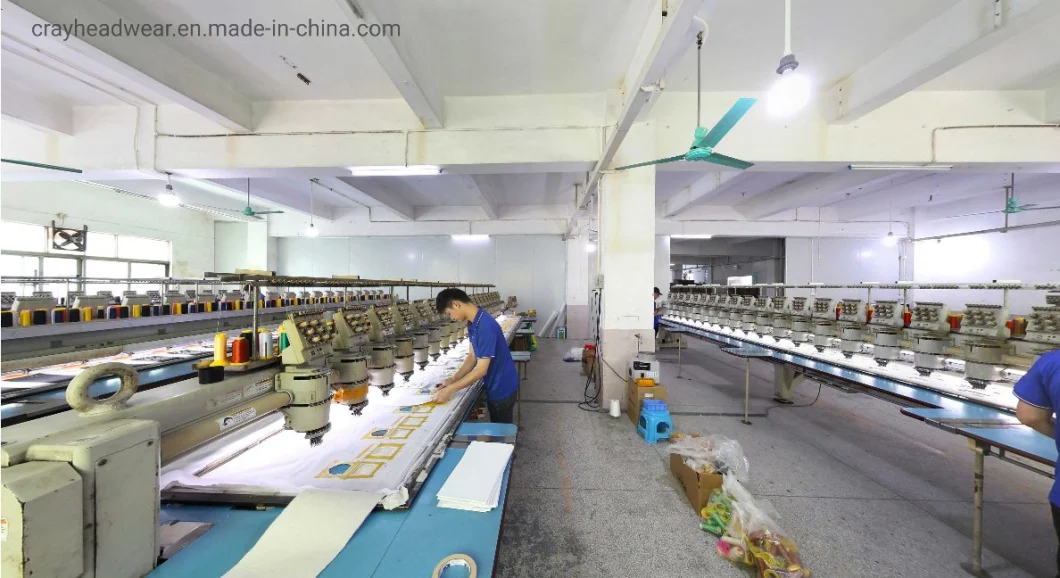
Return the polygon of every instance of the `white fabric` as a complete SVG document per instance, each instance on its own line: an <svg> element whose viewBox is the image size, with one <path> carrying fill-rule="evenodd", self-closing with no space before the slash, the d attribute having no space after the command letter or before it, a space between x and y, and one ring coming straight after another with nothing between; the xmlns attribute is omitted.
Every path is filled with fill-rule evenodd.
<svg viewBox="0 0 1060 578"><path fill-rule="evenodd" d="M503 474L514 448L512 444L483 442L476 441L471 443L458 464L437 494L439 507L486 512L498 506Z"/></svg>
<svg viewBox="0 0 1060 578"><path fill-rule="evenodd" d="M311 489L300 493L273 522L255 544L234 567L225 574L223 578L316 578L344 547L381 499L377 493Z"/></svg>

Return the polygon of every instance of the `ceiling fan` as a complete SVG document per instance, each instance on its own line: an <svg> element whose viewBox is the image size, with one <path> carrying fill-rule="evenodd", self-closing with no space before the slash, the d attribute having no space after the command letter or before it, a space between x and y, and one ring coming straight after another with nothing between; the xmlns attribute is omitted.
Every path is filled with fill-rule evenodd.
<svg viewBox="0 0 1060 578"><path fill-rule="evenodd" d="M279 210L255 210L251 207L250 178L247 178L247 205L242 211L242 215L249 217L256 217L260 215L283 213L285 211Z"/></svg>
<svg viewBox="0 0 1060 578"><path fill-rule="evenodd" d="M1014 172L1010 176L1010 184L1003 186L1005 193L1005 205L1003 209L992 211L988 211L959 215L960 217L999 213L1007 215L1028 211L1039 210L1043 210L1060 209L1060 205L1054 206L1041 206L1036 203L1019 204L1018 199L1015 195L1015 191Z"/></svg>
<svg viewBox="0 0 1060 578"><path fill-rule="evenodd" d="M616 169L620 171L645 166L681 161L704 161L741 170L751 167L752 163L714 152L716 146L758 100L754 98L740 98L709 132L700 122L701 99L701 53L703 36L701 32L697 38L697 127L694 134L694 140L688 152L676 156L623 166Z"/></svg>

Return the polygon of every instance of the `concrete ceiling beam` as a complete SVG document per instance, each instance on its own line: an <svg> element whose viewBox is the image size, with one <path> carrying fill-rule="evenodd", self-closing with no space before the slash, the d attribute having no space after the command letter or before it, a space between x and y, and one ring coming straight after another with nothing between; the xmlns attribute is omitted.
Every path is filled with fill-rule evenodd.
<svg viewBox="0 0 1060 578"><path fill-rule="evenodd" d="M254 124L250 99L233 89L223 78L212 73L153 37L105 36L83 37L44 34L38 35L33 32L55 30L53 24L77 22L83 24L111 25L118 22L121 15L97 0L79 0L75 2L35 2L28 0L3 0L4 42L45 54L69 67L79 70L101 81L157 103L172 102L183 106L207 119L235 132L249 132Z"/></svg>
<svg viewBox="0 0 1060 578"><path fill-rule="evenodd" d="M946 11L926 22L902 40L860 68L830 89L828 114L830 122L845 123L854 121L961 64L991 49L1024 30L1060 12L1060 3L1053 0L1009 0L1005 1L961 0Z"/></svg>
<svg viewBox="0 0 1060 578"><path fill-rule="evenodd" d="M429 77L425 67L420 65L424 60L420 54L420 48L403 35L382 35L375 36L367 35L359 37L374 56L410 108L426 129L441 129L445 123L444 98L436 85ZM399 3L388 0L336 0L337 4L350 20L358 24L381 25L392 25L401 23Z"/></svg>

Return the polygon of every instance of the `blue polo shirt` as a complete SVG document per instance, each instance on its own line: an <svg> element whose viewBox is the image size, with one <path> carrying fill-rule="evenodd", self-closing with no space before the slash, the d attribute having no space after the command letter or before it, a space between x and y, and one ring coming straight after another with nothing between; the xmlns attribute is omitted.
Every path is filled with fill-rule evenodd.
<svg viewBox="0 0 1060 578"><path fill-rule="evenodd" d="M1041 408L1048 409L1056 413L1060 413L1060 351L1051 351L1040 356L1023 378L1018 381L1014 388L1015 395L1023 402ZM1049 495L1050 502L1055 506L1060 507L1060 478L1054 484ZM1060 437L1057 437L1057 446L1060 451ZM1056 429L1055 435L1060 435L1060 429Z"/></svg>
<svg viewBox="0 0 1060 578"><path fill-rule="evenodd" d="M515 393L519 385L519 378L503 331L497 321L480 307L474 319L468 326L468 333L475 357L479 359L486 358L491 359L484 381L488 402L496 402L506 399Z"/></svg>

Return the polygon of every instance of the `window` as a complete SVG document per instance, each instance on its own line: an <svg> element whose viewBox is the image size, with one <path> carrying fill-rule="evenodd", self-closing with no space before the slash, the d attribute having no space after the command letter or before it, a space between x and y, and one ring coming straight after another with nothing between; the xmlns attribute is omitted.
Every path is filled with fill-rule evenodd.
<svg viewBox="0 0 1060 578"><path fill-rule="evenodd" d="M166 261L170 261L170 243L166 241L126 236L118 236L117 241L117 257L124 259L151 260L158 261L162 260ZM133 275L134 278L139 275Z"/></svg>
<svg viewBox="0 0 1060 578"><path fill-rule="evenodd" d="M42 276L46 277L103 278L114 281L103 283L82 284L76 281L57 283L0 283L3 291L13 291L23 296L36 291L51 291L55 297L64 298L69 290L82 290L89 294L102 290L112 291L115 296L131 289L141 292L148 290L161 290L161 284L131 284L117 281L123 279L168 277L172 245L167 241L89 231L84 254L54 250L49 240L50 228L39 225L3 222L0 226L0 278Z"/></svg>
<svg viewBox="0 0 1060 578"><path fill-rule="evenodd" d="M37 225L3 222L0 226L0 250L6 253L9 251L42 252L46 250L47 228Z"/></svg>

